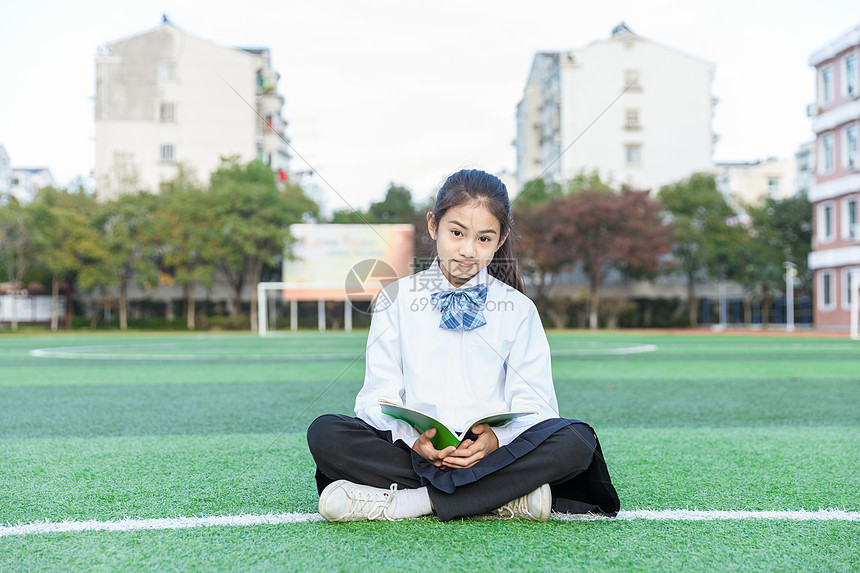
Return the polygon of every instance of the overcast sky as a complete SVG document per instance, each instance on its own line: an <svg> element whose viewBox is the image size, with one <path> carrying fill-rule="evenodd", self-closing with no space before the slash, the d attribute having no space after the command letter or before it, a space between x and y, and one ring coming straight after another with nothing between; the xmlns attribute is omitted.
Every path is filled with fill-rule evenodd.
<svg viewBox="0 0 860 573"><path fill-rule="evenodd" d="M636 34L716 64L713 94L719 99L713 126L719 137L715 160L745 160L791 156L801 142L812 138L805 107L813 99L814 75L808 64L809 53L860 22L860 3L856 0L726 0L708 3L696 1L511 2L317 1L190 1L154 2L5 0L2 11L3 29L0 33L0 139L16 166L48 166L61 184L91 171L94 159L94 57L98 46L158 26L163 12L184 31L226 46L269 46L275 67L281 74L280 92L287 98L283 112L293 146L338 192L332 192L317 178L327 210L344 207L338 193L356 207L381 198L389 181L407 185L419 199L428 196L447 174L465 166L494 171L514 168L515 111L535 51L575 49L608 37L612 28L623 20ZM293 169L307 168L297 157Z"/></svg>

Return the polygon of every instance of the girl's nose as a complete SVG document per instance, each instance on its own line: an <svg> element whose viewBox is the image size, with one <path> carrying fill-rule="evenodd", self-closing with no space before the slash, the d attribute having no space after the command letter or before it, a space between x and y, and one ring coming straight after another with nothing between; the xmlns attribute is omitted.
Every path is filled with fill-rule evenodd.
<svg viewBox="0 0 860 573"><path fill-rule="evenodd" d="M475 247L474 242L470 241L464 241L461 247L461 254L466 257L472 257L475 255L476 251Z"/></svg>

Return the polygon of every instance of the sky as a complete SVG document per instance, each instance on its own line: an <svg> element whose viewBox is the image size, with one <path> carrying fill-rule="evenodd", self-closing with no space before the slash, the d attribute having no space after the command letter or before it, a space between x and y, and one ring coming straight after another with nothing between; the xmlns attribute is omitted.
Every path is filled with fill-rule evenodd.
<svg viewBox="0 0 860 573"><path fill-rule="evenodd" d="M428 198L449 173L468 166L495 172L514 169L515 113L535 51L575 49L608 38L613 27L623 21L638 35L713 63L716 67L712 93L718 99L713 126L719 137L715 150L715 161L743 161L792 156L801 142L813 139L805 108L814 98L814 73L807 63L810 53L860 22L860 3L855 0L724 0L720 2L650 0L586 2L412 1L281 0L133 2L113 0L4 0L0 14L4 24L0 39L0 138L16 167L48 166L61 185L91 172L94 161L94 59L98 46L159 26L163 14L184 31L226 46L265 46L271 49L273 66L281 75L279 90L287 99L282 113L289 123L287 131L297 155L291 166L294 171L313 169L318 175L306 181L325 210L364 206L383 197L389 182L408 186L419 201Z"/></svg>

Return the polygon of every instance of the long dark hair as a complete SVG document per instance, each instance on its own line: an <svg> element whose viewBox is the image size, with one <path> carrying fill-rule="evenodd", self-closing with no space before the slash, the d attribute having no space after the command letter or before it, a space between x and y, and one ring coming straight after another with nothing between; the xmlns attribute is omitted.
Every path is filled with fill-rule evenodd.
<svg viewBox="0 0 860 573"><path fill-rule="evenodd" d="M437 226L448 209L476 201L485 205L500 223L500 237L504 237L508 232L507 239L495 254L493 259L487 268L490 275L524 293L525 291L523 278L514 255L513 242L518 236L514 227L507 188L499 178L483 171L474 169L459 171L449 176L438 192L433 210L434 222ZM434 257L436 253L434 241L433 252Z"/></svg>

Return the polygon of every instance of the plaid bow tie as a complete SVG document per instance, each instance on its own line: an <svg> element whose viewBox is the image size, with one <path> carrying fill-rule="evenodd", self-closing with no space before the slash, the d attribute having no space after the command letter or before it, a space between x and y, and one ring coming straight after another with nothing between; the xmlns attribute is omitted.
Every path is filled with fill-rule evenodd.
<svg viewBox="0 0 860 573"><path fill-rule="evenodd" d="M471 330L486 324L483 312L487 295L487 286L484 282L473 287L462 289L443 291L431 294L431 300L434 306L443 312L439 327L451 330Z"/></svg>

